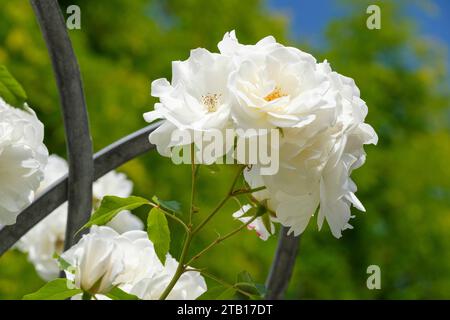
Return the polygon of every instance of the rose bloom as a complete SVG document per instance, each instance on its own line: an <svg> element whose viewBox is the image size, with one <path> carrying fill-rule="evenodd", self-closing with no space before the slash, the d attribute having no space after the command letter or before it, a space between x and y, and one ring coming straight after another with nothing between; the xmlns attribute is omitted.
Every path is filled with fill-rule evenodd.
<svg viewBox="0 0 450 320"><path fill-rule="evenodd" d="M162 264L157 256L152 243L148 238L147 233L143 231L131 231L120 235L117 239L120 244L120 249L124 251L125 270L118 279L121 288L125 291L135 295L144 300L157 300L161 295L172 279L178 266L178 262L168 253L166 257L165 265ZM189 271L182 275L166 299L183 300L194 300L207 291L206 282L199 272L193 271Z"/></svg>
<svg viewBox="0 0 450 320"><path fill-rule="evenodd" d="M48 151L43 143L44 133L44 126L38 119L33 111L25 105L24 110L17 109L9 105L0 98L0 224L6 225L10 225L16 222L17 215L34 200L35 192L43 178L43 171L47 161Z"/></svg>
<svg viewBox="0 0 450 320"><path fill-rule="evenodd" d="M343 230L352 227L348 222L352 217L350 209L351 204L364 212L364 208L355 195L356 186L349 176L353 170L361 166L365 161L364 144L376 144L378 138L372 127L364 122L367 112L367 106L360 96L359 90L352 79L341 75L333 71L327 61L318 64L312 56L295 48L285 47L277 43L273 37L268 37L253 45L240 45L233 33L228 33L219 45L222 52L233 57L238 69L230 76L229 86L239 102L233 108L232 115L238 127L277 128L281 129L280 154L280 171L273 176L259 176L257 166L253 166L251 170L245 172L246 182L254 188L266 185L267 189L252 195L259 201L267 200L268 206L277 214L274 220L289 228L297 236L304 231L310 219L318 208L318 228L327 220L334 237L340 237Z"/></svg>
<svg viewBox="0 0 450 320"><path fill-rule="evenodd" d="M160 102L155 104L154 111L145 113L144 118L148 123L158 119L165 119L164 123L160 127L150 134L149 139L151 143L155 144L159 153L164 156L170 156L172 147L190 144L193 140L193 133L223 130L230 126L230 111L233 99L227 87L227 76L230 72L231 63L230 59L222 55L210 52L205 49L196 49L191 51L190 57L184 61L176 61L172 63L172 80L170 84L165 78L153 81L151 90L152 96L159 98ZM190 134L191 139L187 141L178 141L173 139L172 134L176 130Z"/></svg>
<svg viewBox="0 0 450 320"><path fill-rule="evenodd" d="M106 227L98 227L94 226L89 234L83 236L79 242L60 256L71 265L72 269L65 272L68 279L73 281L76 287L91 294L106 294L118 283L117 278L124 271L125 265L123 258L123 251L118 249L118 244L114 241L118 234L113 229Z"/></svg>
<svg viewBox="0 0 450 320"><path fill-rule="evenodd" d="M368 109L354 81L332 70L328 62L318 62L313 56L298 49L281 45L271 35L252 45L240 44L234 31L225 35L218 45L220 54L214 54L202 49L192 50L189 60L174 63L172 84L162 80L155 81L152 90L153 95L161 99L155 106L155 110L145 115L146 120L165 119L161 127L150 135L150 141L155 144L162 155L170 155L170 149L176 144L171 135L175 129L198 131L232 128L235 134L249 137L249 129L275 129L280 131L279 152L280 169L275 175L259 175L261 166L257 164L244 172L246 182L253 188L265 186L266 190L255 193L253 197L260 202L264 201L274 214L272 220L288 227L296 235L302 234L316 210L319 230L326 219L334 237L340 237L343 230L350 228L351 205L363 211L364 207L355 195L357 187L350 177L352 171L364 164L366 155L363 148L364 144L377 144L378 137L372 127L364 122ZM214 100L214 108L206 108L211 100L203 100L208 91L221 96ZM267 134L262 131L252 130L251 135ZM217 61L224 61L223 68L219 68Z"/></svg>
<svg viewBox="0 0 450 320"><path fill-rule="evenodd" d="M59 273L59 267L57 262L54 258L55 253L59 255L63 252L67 219L67 203L64 203L44 219L35 226L20 239L16 246L20 251L28 253L28 259L34 266L40 277L48 281L57 278ZM133 187L133 183L122 173L112 171L96 181L93 185L94 201L98 206L105 195L113 195L123 197L131 195ZM37 194L43 193L51 185L68 173L68 166L66 160L56 155L49 155L48 164L45 169L45 177L38 190ZM107 225L120 233L132 230L143 230L143 224L141 220L128 211L122 211L113 219Z"/></svg>
<svg viewBox="0 0 450 320"><path fill-rule="evenodd" d="M148 238L146 232L136 230L119 234L109 227L103 226L93 226L89 234L84 236L79 243L63 254L62 258L74 267L74 273L66 272L68 279L72 280L77 287L93 294L100 294L97 298L108 299L104 295L114 286L118 286L123 290L145 300L155 300L159 298L171 280L178 265L177 261L168 254L164 265L159 261L152 243ZM167 299L195 299L207 290L204 278L196 271L184 273L169 295Z"/></svg>

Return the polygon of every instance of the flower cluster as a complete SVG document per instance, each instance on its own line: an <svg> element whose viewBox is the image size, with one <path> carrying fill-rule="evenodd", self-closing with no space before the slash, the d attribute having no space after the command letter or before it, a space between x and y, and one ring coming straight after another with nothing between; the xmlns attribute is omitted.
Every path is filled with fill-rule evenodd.
<svg viewBox="0 0 450 320"><path fill-rule="evenodd" d="M77 244L65 252L60 257L72 266L66 272L66 277L72 281L75 286L92 295L98 295L107 294L115 285L127 292L145 300L154 300L159 298L171 280L178 265L177 261L168 254L164 266L160 261L156 254L152 243L144 231L130 231L120 234L109 227L104 226L98 227L94 225L89 234L84 236ZM204 279L197 271L190 271L183 274L169 295L167 299L188 300L194 300L206 291L206 284Z"/></svg>
<svg viewBox="0 0 450 320"><path fill-rule="evenodd" d="M272 220L290 228L295 235L302 234L316 210L319 229L326 219L334 236L340 237L342 231L350 227L351 205L364 212L364 208L355 195L357 187L350 177L353 170L361 166L365 161L364 144L377 144L377 136L372 127L364 122L368 110L353 79L344 76L332 70L328 62L317 62L313 56L298 49L281 45L272 37L266 37L254 45L239 44L234 32L226 34L218 46L220 53L213 53L201 48L192 50L188 60L172 62L172 82L162 79L155 80L152 84L152 95L160 100L152 111L144 114L145 121L151 122L157 119L164 119L162 125L149 136L150 142L156 145L159 153L170 157L173 147L183 144L189 144L193 141L180 141L174 138L173 131L184 131L188 133L233 130L237 138L243 135L249 139L248 129L254 129L251 134L258 135L258 129L275 129L280 131L280 140L277 149L280 164L278 172L272 175L261 175L261 164L255 163L244 174L246 182L253 188L265 186L265 190L254 193L253 198L261 203L265 203L272 214ZM230 151L224 148L224 154Z"/></svg>
<svg viewBox="0 0 450 320"><path fill-rule="evenodd" d="M47 161L48 152L43 142L44 134L44 126L38 119L33 111L25 105L24 110L17 109L7 104L4 100L0 98L0 182L0 224L9 225L14 224L19 213L28 205L33 201L37 189L43 177L43 171Z"/></svg>
<svg viewBox="0 0 450 320"><path fill-rule="evenodd" d="M28 259L34 265L36 270L41 277L46 280L51 280L58 277L59 269L58 264L54 256L63 252L67 219L67 203L64 203L24 235L17 244L17 248L22 251L28 253ZM96 181L93 185L94 206L98 206L104 196L109 195L124 197L130 196L133 188L133 184L123 173L119 173L112 171ZM36 193L41 194L44 190L64 176L68 171L67 161L55 155L50 155L44 173L45 177ZM140 219L133 215L128 211L122 211L114 218L107 225L120 233L133 230L143 230L143 224Z"/></svg>

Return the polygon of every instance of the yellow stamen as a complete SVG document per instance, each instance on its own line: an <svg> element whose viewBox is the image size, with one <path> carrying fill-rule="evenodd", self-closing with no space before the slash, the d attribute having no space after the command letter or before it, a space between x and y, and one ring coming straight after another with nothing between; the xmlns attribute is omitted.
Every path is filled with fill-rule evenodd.
<svg viewBox="0 0 450 320"><path fill-rule="evenodd" d="M202 100L203 105L204 105L209 113L217 111L217 107L221 94L212 94L208 93L207 95L203 95L201 100Z"/></svg>
<svg viewBox="0 0 450 320"><path fill-rule="evenodd" d="M282 92L280 87L275 87L275 89L269 94L265 97L263 98L267 101L270 102L274 100L288 95Z"/></svg>

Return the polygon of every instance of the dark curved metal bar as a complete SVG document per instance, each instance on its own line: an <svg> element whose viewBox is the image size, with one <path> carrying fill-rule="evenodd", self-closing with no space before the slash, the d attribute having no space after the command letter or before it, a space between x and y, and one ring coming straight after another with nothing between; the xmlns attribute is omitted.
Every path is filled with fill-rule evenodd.
<svg viewBox="0 0 450 320"><path fill-rule="evenodd" d="M79 66L70 40L67 32L66 25L57 0L30 0L48 49L52 64L60 97L65 130L68 159L69 173L67 189L68 199L68 216L65 241L65 249L70 248L73 242L77 241L81 235L76 233L89 219L92 206L92 184L94 176L93 150L89 127L89 122Z"/></svg>
<svg viewBox="0 0 450 320"><path fill-rule="evenodd" d="M68 177L65 176L51 186L47 191L42 194L18 216L16 224L7 226L0 230L0 256L10 248L25 234L35 225L43 219L67 200L67 191ZM103 149L94 155L95 173L95 180L130 160L143 154L148 151L152 150L156 147L148 142L148 136L149 134L159 127L160 122L157 122L131 134Z"/></svg>
<svg viewBox="0 0 450 320"><path fill-rule="evenodd" d="M280 231L279 239L277 249L274 257L269 275L266 282L267 293L266 294L265 299L272 300L280 300L284 298L284 295L290 281L295 264L295 262L300 242L300 236L296 237L292 235L287 235L289 228L284 226Z"/></svg>

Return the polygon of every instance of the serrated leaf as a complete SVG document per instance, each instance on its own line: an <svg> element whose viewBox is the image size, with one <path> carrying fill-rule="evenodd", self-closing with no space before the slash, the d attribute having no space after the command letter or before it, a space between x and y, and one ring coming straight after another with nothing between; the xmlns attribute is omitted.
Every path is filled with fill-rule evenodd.
<svg viewBox="0 0 450 320"><path fill-rule="evenodd" d="M130 294L117 287L114 287L110 292L106 294L106 296L113 300L140 300L138 297L132 294Z"/></svg>
<svg viewBox="0 0 450 320"><path fill-rule="evenodd" d="M61 279L56 279L46 284L37 291L31 294L25 295L22 300L64 300L69 298L77 294L83 293L81 289L69 289L67 286L67 279L63 279L59 278Z"/></svg>
<svg viewBox="0 0 450 320"><path fill-rule="evenodd" d="M0 96L8 103L14 106L18 107L22 107L27 98L26 92L23 88L11 74L8 70L4 65L0 65Z"/></svg>
<svg viewBox="0 0 450 320"><path fill-rule="evenodd" d="M114 196L105 196L102 200L100 205L98 209L93 214L90 219L80 230L89 227L93 225L104 225L114 218L117 214L124 210L132 210L145 205L150 204L148 200L141 197L132 196L125 198L118 197Z"/></svg>
<svg viewBox="0 0 450 320"><path fill-rule="evenodd" d="M180 214L182 213L181 209L181 205L178 201L172 200L162 200L155 196L152 199L155 203L168 210L172 212Z"/></svg>
<svg viewBox="0 0 450 320"><path fill-rule="evenodd" d="M147 221L147 230L148 236L154 245L155 251L160 261L165 265L166 256L169 251L170 245L170 232L166 216L162 210L158 208L152 208L149 213Z"/></svg>

